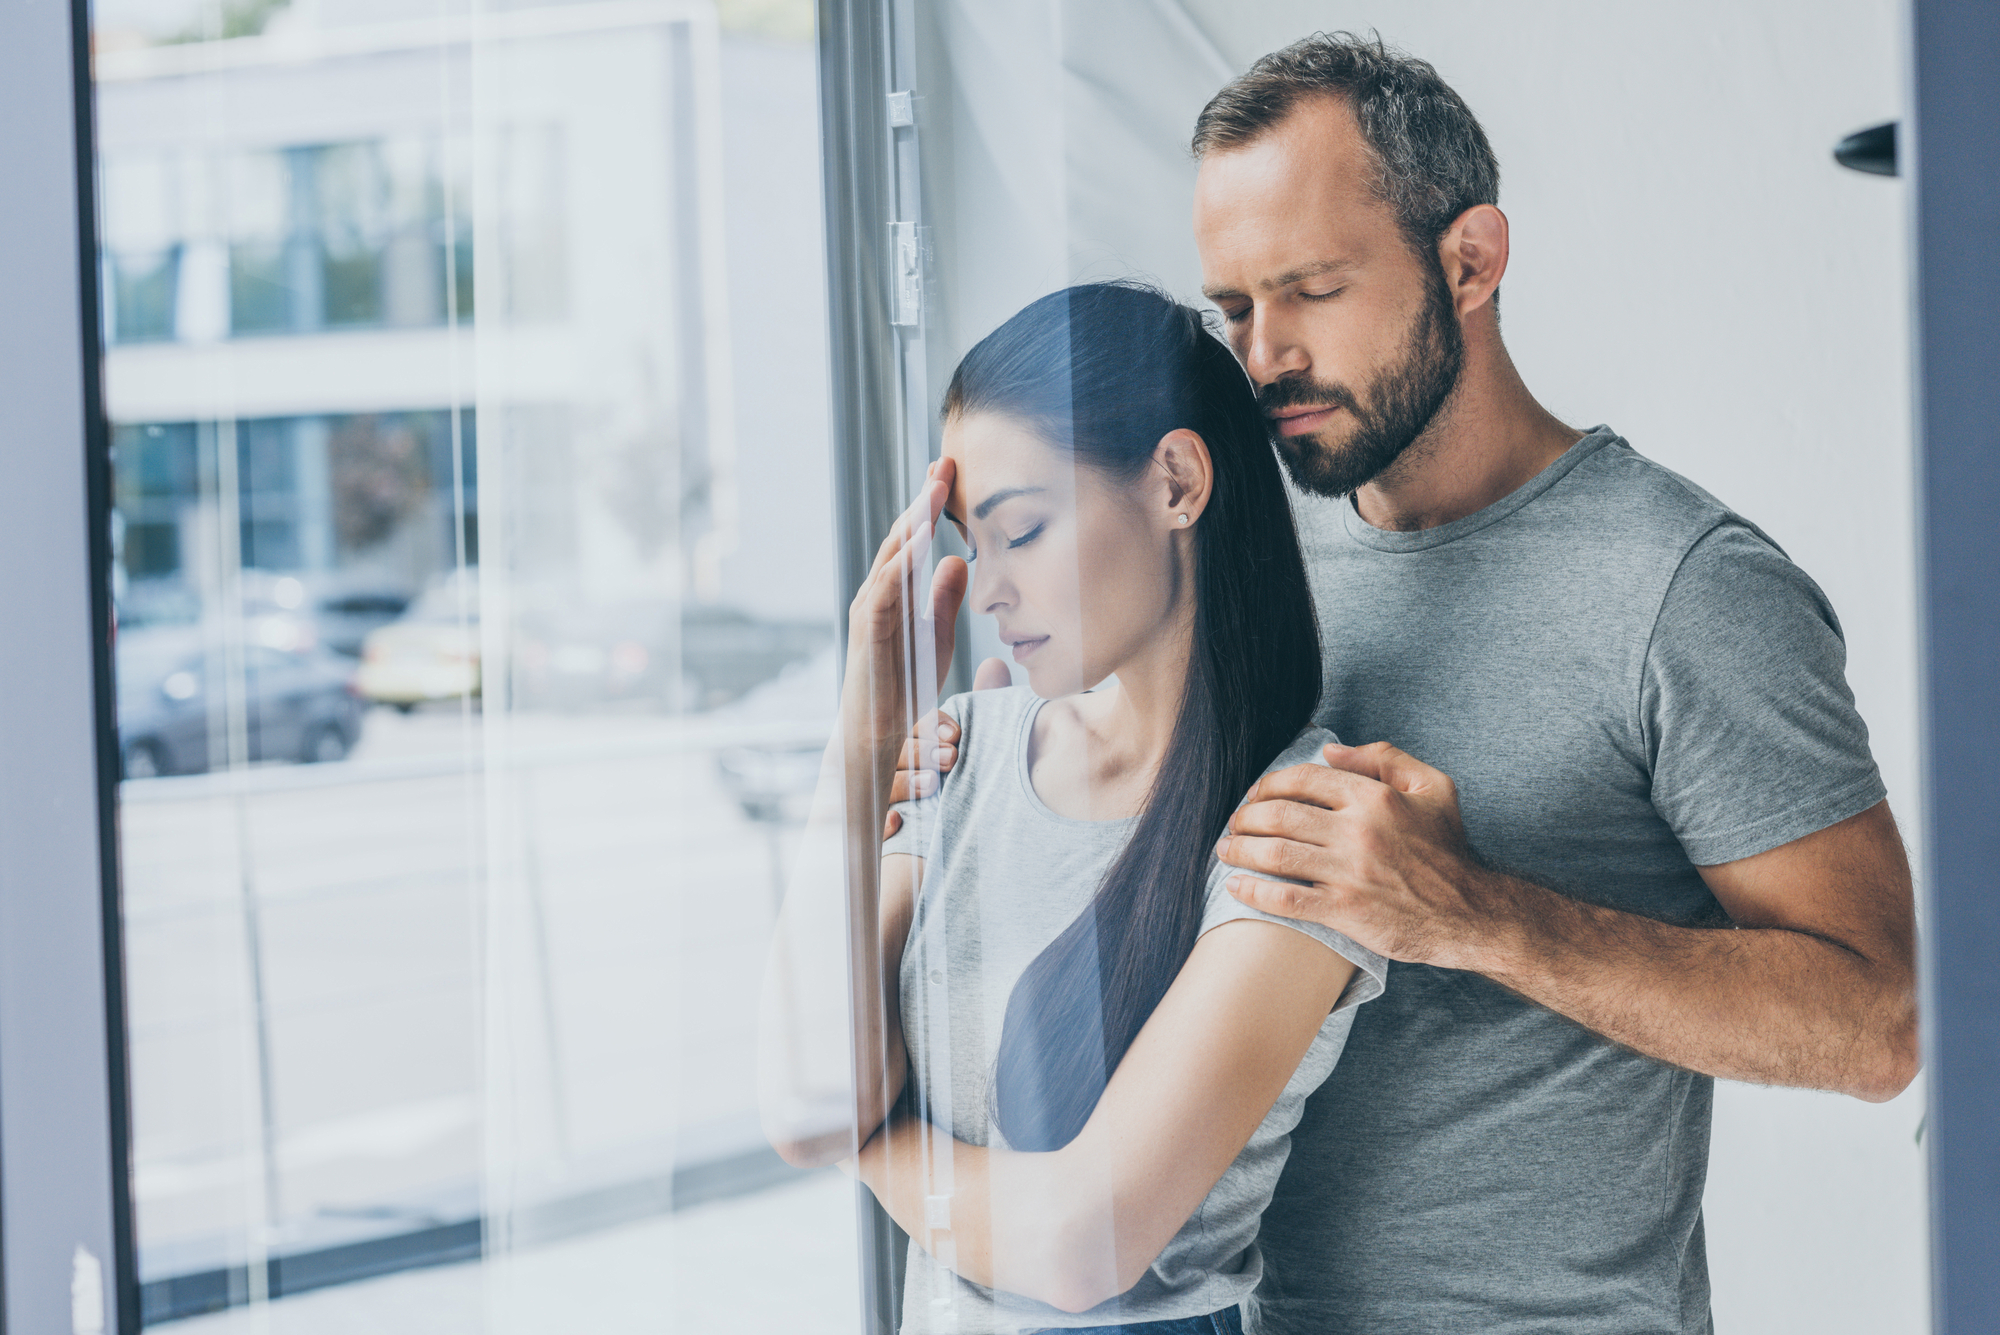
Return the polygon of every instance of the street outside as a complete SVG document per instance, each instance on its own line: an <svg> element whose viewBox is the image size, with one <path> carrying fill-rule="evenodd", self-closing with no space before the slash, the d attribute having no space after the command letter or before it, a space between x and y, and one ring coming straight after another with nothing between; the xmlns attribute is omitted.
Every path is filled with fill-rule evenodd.
<svg viewBox="0 0 2000 1335"><path fill-rule="evenodd" d="M823 1170L793 1184L506 1257L398 1274L172 1324L175 1335L572 1335L576 1332L739 1332L743 1335L855 1335L861 1328L853 1185L835 1171Z"/></svg>
<svg viewBox="0 0 2000 1335"><path fill-rule="evenodd" d="M756 994L791 827L753 820L723 777L717 756L747 744L779 757L818 750L825 723L742 708L729 715L511 715L489 729L474 710L442 704L407 716L371 709L351 760L127 783L121 810L138 1220L143 1280L241 1264L260 1247L287 1252L483 1213L491 1220L586 1192L760 1149L753 1081ZM756 1202L812 1198L805 1181L731 1205L729 1218L758 1218ZM619 1238L681 1236L696 1211L617 1231ZM852 1252L851 1210L834 1230Z"/></svg>

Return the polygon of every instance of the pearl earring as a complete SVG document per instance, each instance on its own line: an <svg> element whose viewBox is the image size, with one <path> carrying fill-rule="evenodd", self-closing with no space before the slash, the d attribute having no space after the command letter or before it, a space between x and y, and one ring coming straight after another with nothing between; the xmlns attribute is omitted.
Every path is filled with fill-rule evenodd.
<svg viewBox="0 0 2000 1335"><path fill-rule="evenodd" d="M1184 513L1179 516L1178 521L1181 525L1187 525L1190 521L1190 516Z"/></svg>

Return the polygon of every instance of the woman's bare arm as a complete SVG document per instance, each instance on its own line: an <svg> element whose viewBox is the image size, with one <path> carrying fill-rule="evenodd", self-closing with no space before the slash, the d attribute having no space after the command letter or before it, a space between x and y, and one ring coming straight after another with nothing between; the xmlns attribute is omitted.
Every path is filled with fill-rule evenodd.
<svg viewBox="0 0 2000 1335"><path fill-rule="evenodd" d="M1353 965L1301 931L1263 921L1239 919L1203 935L1173 985L1128 1051L1081 1134L1054 1153L1026 1153L969 1146L907 1115L896 1119L864 1147L853 1167L904 1230L964 1278L1081 1313L1134 1285L1233 1162L1277 1099L1355 971Z"/></svg>

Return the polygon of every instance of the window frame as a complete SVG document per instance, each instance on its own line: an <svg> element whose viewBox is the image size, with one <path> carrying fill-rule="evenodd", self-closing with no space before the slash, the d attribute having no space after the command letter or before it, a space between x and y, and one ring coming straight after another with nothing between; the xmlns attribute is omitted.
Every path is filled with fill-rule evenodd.
<svg viewBox="0 0 2000 1335"><path fill-rule="evenodd" d="M823 199L829 329L831 454L838 588L843 609L866 578L876 546L930 455L921 328L893 325L892 234L896 222L920 225L915 126L891 127L888 94L911 87L915 0L816 0L816 31L820 88ZM862 1184L855 1184L864 1335L894 1335L899 1326L908 1238ZM847 623L841 615L835 625L844 663Z"/></svg>
<svg viewBox="0 0 2000 1335"><path fill-rule="evenodd" d="M14 446L0 454L0 571L0 617L26 632L9 639L7 689L0 696L0 971L0 1326L9 1331L135 1332L138 1328L116 837L117 756L111 656L109 444L101 395L100 301L87 2L14 6L0 14L0 113L16 132L0 139L0 173L15 198L0 220L0 365L6 366Z"/></svg>

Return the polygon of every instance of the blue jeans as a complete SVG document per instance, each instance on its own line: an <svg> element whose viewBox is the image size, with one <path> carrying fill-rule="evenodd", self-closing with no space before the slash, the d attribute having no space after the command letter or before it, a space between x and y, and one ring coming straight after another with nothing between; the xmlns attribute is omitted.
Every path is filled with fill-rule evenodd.
<svg viewBox="0 0 2000 1335"><path fill-rule="evenodd" d="M1081 1328L1052 1328L1041 1335L1243 1335L1239 1308L1233 1306L1209 1315L1122 1325Z"/></svg>

